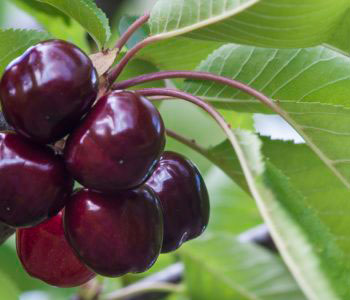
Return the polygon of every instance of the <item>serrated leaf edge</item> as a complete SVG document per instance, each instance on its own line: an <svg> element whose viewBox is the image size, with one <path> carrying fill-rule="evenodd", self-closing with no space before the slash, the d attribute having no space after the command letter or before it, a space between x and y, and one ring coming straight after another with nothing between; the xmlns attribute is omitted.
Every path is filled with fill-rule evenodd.
<svg viewBox="0 0 350 300"><path fill-rule="evenodd" d="M110 28L108 19L105 13L93 2L89 0L79 0L79 2L92 12L96 17L102 25L102 27L106 30L103 32L101 31L101 27L98 29L102 35L104 40L100 41L93 33L88 31L76 18L69 13L63 10L59 7L50 3L40 0L36 1L40 2L53 6L60 11L77 21L93 38L98 45L103 47L108 41L111 35L111 30Z"/></svg>
<svg viewBox="0 0 350 300"><path fill-rule="evenodd" d="M238 158L252 194L267 225L284 260L292 272L295 278L308 298L312 300L320 300L319 295L324 295L321 299L328 300L340 300L331 287L329 281L317 271L312 273L312 277L318 279L312 283L314 287L310 286L309 282L305 280L300 267L296 264L289 251L290 246L283 241L277 225L276 226L273 220L273 211L265 205L264 197L270 197L275 198L270 189L266 191L271 195L263 195L259 189L257 184L264 184L261 182L263 174L266 170L266 164L261 153L262 142L253 143L260 148L255 150L255 153L258 153L259 157L257 159L261 161L264 167L262 173L255 174L251 169L250 160L246 158L246 153L242 147L242 136L241 132L246 132L246 137L250 135L254 140L258 140L257 136L251 132L244 130L235 131L235 132L235 135L240 142L239 147L241 149L235 149ZM307 246L309 243L307 238L301 233L301 229L296 226L290 226L294 231L300 231L294 235L302 239L302 244ZM309 264L316 265L320 265L320 261L315 255L308 255ZM315 293L315 286L318 286L318 293ZM284 212L286 220L289 216ZM319 292L321 285L323 288L321 293ZM283 176L287 182L288 182L288 177ZM274 206L276 210L276 202ZM246 148L246 143L243 144ZM267 190L264 187L263 190Z"/></svg>
<svg viewBox="0 0 350 300"><path fill-rule="evenodd" d="M83 3L83 4L94 13L101 22L105 31L103 34L105 36L105 40L103 43L103 44L107 43L111 36L111 31L108 18L107 17L105 13L97 6L95 2L84 0L79 0L84 2ZM96 9L99 12L97 13L96 14Z"/></svg>

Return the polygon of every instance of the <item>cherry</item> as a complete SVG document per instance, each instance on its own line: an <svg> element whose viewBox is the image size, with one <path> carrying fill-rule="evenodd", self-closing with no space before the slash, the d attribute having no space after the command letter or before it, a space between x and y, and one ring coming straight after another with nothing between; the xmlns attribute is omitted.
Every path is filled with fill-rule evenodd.
<svg viewBox="0 0 350 300"><path fill-rule="evenodd" d="M36 144L21 136L12 132L2 132L0 135L0 222L13 227L18 227L33 226L59 212L63 207L71 194L73 186L73 181L65 168L63 160L60 156L56 155L50 148Z"/></svg>
<svg viewBox="0 0 350 300"><path fill-rule="evenodd" d="M0 223L0 245L2 245L13 233L14 235L15 229L8 226L4 224Z"/></svg>
<svg viewBox="0 0 350 300"><path fill-rule="evenodd" d="M107 195L87 190L81 190L74 194L65 209L64 222L66 237L80 259L95 272L104 276L115 277L123 275L129 272L135 273L144 272L152 266L160 253L163 235L163 225L161 209L157 198L149 187L141 187L136 189L121 191L112 195Z"/></svg>
<svg viewBox="0 0 350 300"><path fill-rule="evenodd" d="M178 248L186 241L197 237L202 234L208 224L209 216L209 196L203 179L197 168L187 159L182 155L172 152L164 152L160 159L154 172L148 180L146 184L152 188L160 200L163 212L164 222L164 237L162 249L162 253L170 252Z"/></svg>
<svg viewBox="0 0 350 300"><path fill-rule="evenodd" d="M17 253L24 268L31 276L39 279L51 285L62 287L71 287L78 286L85 283L94 277L95 273L90 270L82 263L78 260L65 238L62 219L62 211L59 214L35 227L17 230L16 237Z"/></svg>
<svg viewBox="0 0 350 300"><path fill-rule="evenodd" d="M157 162L163 150L165 142L164 127L160 114L150 101L132 92L126 91L115 91L104 96L100 99L92 110L68 139L65 150L65 158L68 169L76 180L86 187L95 190L108 193L123 189L129 189L141 185L149 176Z"/></svg>
<svg viewBox="0 0 350 300"><path fill-rule="evenodd" d="M21 56L9 64L0 83L0 97L6 120L15 128L17 132L40 143L49 143L59 140L71 131L91 106L97 95L98 89L98 77L90 59L78 48L72 44L61 40L48 40L30 48Z"/></svg>

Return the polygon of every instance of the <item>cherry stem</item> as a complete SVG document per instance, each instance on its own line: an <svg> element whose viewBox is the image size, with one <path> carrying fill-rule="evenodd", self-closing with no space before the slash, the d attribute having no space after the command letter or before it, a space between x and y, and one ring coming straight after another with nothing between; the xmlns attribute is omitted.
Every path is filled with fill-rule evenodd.
<svg viewBox="0 0 350 300"><path fill-rule="evenodd" d="M121 50L125 45L134 33L144 25L149 20L150 16L150 14L148 13L139 18L125 31L117 42L115 46L116 50L117 48L119 54Z"/></svg>
<svg viewBox="0 0 350 300"><path fill-rule="evenodd" d="M167 96L185 100L190 102L198 106L210 114L213 118L224 131L226 135L230 138L232 135L234 140L236 139L231 130L230 125L228 125L221 114L213 107L209 104L198 97L185 92L174 89L166 88L147 88L145 89L137 90L137 93L143 96Z"/></svg>
<svg viewBox="0 0 350 300"><path fill-rule="evenodd" d="M207 72L183 71L166 71L162 72L151 73L143 75L123 81L115 83L112 87L112 89L124 89L143 83L153 81L168 79L181 78L203 80L213 81L222 84L229 86L233 88L238 89L252 96L260 101L275 112L283 116L284 116L284 113L276 103L264 94L245 84L235 80Z"/></svg>
<svg viewBox="0 0 350 300"><path fill-rule="evenodd" d="M200 98L191 94L181 91L173 89L165 88L148 88L146 89L137 90L137 93L143 96L167 96L185 100L194 104L201 108L212 116L213 118L223 130L228 138L232 146L235 151L245 175L250 187L252 186L251 177L251 172L242 149L236 136L232 130L229 124L227 124L223 116L211 105Z"/></svg>
<svg viewBox="0 0 350 300"><path fill-rule="evenodd" d="M154 42L159 40L160 39L154 36L152 36L145 39L137 44L126 53L125 55L115 67L110 70L107 76L108 82L111 84L117 79L127 65L130 60L142 49L148 45Z"/></svg>

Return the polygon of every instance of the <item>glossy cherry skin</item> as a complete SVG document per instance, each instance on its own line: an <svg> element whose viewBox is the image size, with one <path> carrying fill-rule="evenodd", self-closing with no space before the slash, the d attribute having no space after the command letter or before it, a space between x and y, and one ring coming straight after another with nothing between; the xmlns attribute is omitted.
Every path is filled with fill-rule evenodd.
<svg viewBox="0 0 350 300"><path fill-rule="evenodd" d="M74 287L85 283L94 277L95 273L88 269L75 255L64 236L62 211L59 214L44 222L32 228L22 229L17 230L16 236L17 254L24 268L31 276L39 279L51 285L62 287Z"/></svg>
<svg viewBox="0 0 350 300"><path fill-rule="evenodd" d="M115 91L100 98L92 110L68 139L65 150L65 159L67 167L75 179L84 186L94 190L108 193L123 189L129 189L139 186L149 177L163 150L165 142L164 125L160 114L150 101L132 92L126 91Z"/></svg>
<svg viewBox="0 0 350 300"><path fill-rule="evenodd" d="M164 221L164 236L162 249L162 253L173 251L180 247L182 243L201 235L207 226L209 219L209 210L210 212L209 198L206 186L200 173L196 167L187 159L182 155L172 152L164 152L154 172L146 184L152 188L160 200L162 208Z"/></svg>
<svg viewBox="0 0 350 300"><path fill-rule="evenodd" d="M17 132L40 143L49 143L59 140L70 132L92 105L98 93L98 77L90 59L78 48L72 44L61 40L48 40L30 48L21 56L15 60L7 67L0 83L0 95L3 111L9 124L15 128Z"/></svg>
<svg viewBox="0 0 350 300"><path fill-rule="evenodd" d="M13 132L2 132L0 135L0 222L13 227L22 227L33 226L58 213L64 206L72 193L73 181L66 169L62 158L54 153L50 148L33 143L27 139Z"/></svg>
<svg viewBox="0 0 350 300"><path fill-rule="evenodd" d="M15 233L15 229L4 224L0 223L0 245L1 245L6 242L7 239Z"/></svg>
<svg viewBox="0 0 350 300"><path fill-rule="evenodd" d="M81 190L74 194L65 209L64 222L66 237L80 259L95 272L104 276L115 277L123 275L130 272L135 273L144 272L152 266L160 253L163 235L163 224L161 208L158 200L149 187L141 187L136 189L118 192L113 195L107 195L87 190Z"/></svg>

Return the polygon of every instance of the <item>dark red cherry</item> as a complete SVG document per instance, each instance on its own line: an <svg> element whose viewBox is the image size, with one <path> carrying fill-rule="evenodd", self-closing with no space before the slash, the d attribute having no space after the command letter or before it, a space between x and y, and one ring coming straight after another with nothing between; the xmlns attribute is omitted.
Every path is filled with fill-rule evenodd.
<svg viewBox="0 0 350 300"><path fill-rule="evenodd" d="M197 237L202 234L208 224L209 216L209 196L205 184L201 175L197 168L187 159L182 155L172 152L164 152L154 172L146 184L152 188L160 200L163 212L164 224L164 236L162 249L162 253L170 252L178 248L186 241Z"/></svg>
<svg viewBox="0 0 350 300"><path fill-rule="evenodd" d="M64 235L62 216L62 211L59 214L44 222L34 227L26 229L19 229L16 234L17 254L25 270L33 277L37 278L51 285L62 287L71 287L78 286L85 283L94 277L95 273L90 270L82 263L78 260L68 243Z"/></svg>
<svg viewBox="0 0 350 300"><path fill-rule="evenodd" d="M99 100L96 105L69 138L65 150L65 158L68 169L76 180L86 187L95 190L108 193L123 189L129 189L141 185L150 174L158 160L164 147L165 142L163 121L158 111L149 100L130 91L117 91L106 95Z"/></svg>
<svg viewBox="0 0 350 300"><path fill-rule="evenodd" d="M4 224L0 223L0 245L1 245L11 236L15 233L15 229Z"/></svg>
<svg viewBox="0 0 350 300"><path fill-rule="evenodd" d="M87 190L82 190L74 194L65 209L64 222L66 237L80 259L95 272L104 276L115 277L123 275L130 272L135 273L144 272L152 266L160 253L163 235L163 223L160 205L154 193L147 187L142 187L132 190L122 191L109 196Z"/></svg>
<svg viewBox="0 0 350 300"><path fill-rule="evenodd" d="M17 132L40 143L50 143L60 139L69 133L91 106L97 96L98 88L98 77L90 59L78 48L72 44L61 40L48 40L30 48L21 56L8 65L0 83L0 97L6 120L15 128Z"/></svg>
<svg viewBox="0 0 350 300"><path fill-rule="evenodd" d="M33 143L17 134L10 132L4 132L0 134L0 222L13 227L23 227L35 225L60 211L68 200L73 188L73 181L65 168L63 160L60 156L56 155L50 148Z"/></svg>

